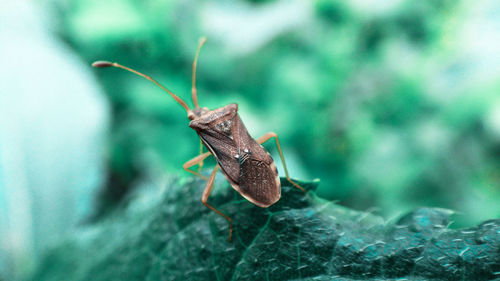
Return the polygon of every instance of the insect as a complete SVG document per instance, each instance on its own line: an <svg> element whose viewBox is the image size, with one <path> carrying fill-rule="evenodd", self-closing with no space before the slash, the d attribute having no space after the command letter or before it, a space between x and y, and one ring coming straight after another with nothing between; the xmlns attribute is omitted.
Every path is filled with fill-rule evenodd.
<svg viewBox="0 0 500 281"><path fill-rule="evenodd" d="M155 84L166 92L187 111L187 116L190 121L189 126L196 131L203 145L207 148L209 152L203 153L202 145L199 155L186 162L183 167L186 171L202 178L207 181L201 200L205 206L224 218L229 222L229 238L231 242L232 228L232 219L206 202L212 190L216 174L219 168L232 187L246 199L257 206L265 208L271 206L279 200L281 195L281 185L276 165L271 156L261 144L274 137L278 149L287 180L295 187L305 192L305 189L290 179L281 147L277 135L273 132L269 132L256 140L251 137L238 114L238 105L234 103L212 110L198 105L196 82L196 73L197 63L200 51L206 39L202 38L198 46L192 66L192 97L194 108L190 108L183 100L168 89L149 76L115 62L97 61L91 65L95 67L114 67L123 69L143 77ZM208 178L190 168L196 165L202 166L205 159L210 155L214 156L217 162L215 167Z"/></svg>

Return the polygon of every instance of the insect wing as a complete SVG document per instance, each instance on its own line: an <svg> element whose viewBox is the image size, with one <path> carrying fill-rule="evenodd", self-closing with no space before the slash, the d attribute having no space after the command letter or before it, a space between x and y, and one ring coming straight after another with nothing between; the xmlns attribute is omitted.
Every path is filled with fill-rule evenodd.
<svg viewBox="0 0 500 281"><path fill-rule="evenodd" d="M205 145L215 157L218 163L221 168L221 171L225 174L227 179L233 184L237 184L239 175L239 165L238 161L233 156L237 154L237 150L234 145L234 141L229 138L228 137L213 130L206 130L198 134Z"/></svg>
<svg viewBox="0 0 500 281"><path fill-rule="evenodd" d="M279 181L277 181L277 172L268 165L261 161L250 158L240 163L239 180L240 193L251 202L261 207L267 207L278 201L281 195L281 190Z"/></svg>

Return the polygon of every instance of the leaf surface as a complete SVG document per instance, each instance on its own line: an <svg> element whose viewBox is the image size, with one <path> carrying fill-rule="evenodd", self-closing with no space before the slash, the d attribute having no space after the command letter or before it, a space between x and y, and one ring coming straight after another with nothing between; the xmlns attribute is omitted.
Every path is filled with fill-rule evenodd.
<svg viewBox="0 0 500 281"><path fill-rule="evenodd" d="M354 211L319 198L314 193L319 182L300 182L309 191L306 195L283 180L282 197L279 202L267 209L257 207L242 198L222 179L218 177L213 194L209 198L209 203L231 217L234 223L233 242L228 242L228 222L202 205L200 200L205 181L193 180L179 186L173 183L160 192L150 191L137 197L122 211L98 223L86 226L48 252L32 276L33 280L403 280L491 280L500 277L500 220L489 220L472 229L448 230L451 211L434 208L421 208L409 213L393 223L387 223L382 218L369 213Z"/></svg>

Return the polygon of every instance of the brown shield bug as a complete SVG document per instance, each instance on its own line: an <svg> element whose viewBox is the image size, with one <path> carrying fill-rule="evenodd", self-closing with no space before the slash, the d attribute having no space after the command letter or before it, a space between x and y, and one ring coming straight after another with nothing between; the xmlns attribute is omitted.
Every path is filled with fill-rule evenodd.
<svg viewBox="0 0 500 281"><path fill-rule="evenodd" d="M195 106L191 110L183 100L149 76L115 62L97 61L91 65L95 67L115 67L123 69L138 75L152 82L172 96L187 112L187 116L190 121L189 126L195 130L203 145L210 151L205 153L201 150L199 155L183 164L183 168L187 171L208 181L202 196L202 204L226 219L229 223L229 240L231 240L232 230L232 219L206 202L212 189L216 173L219 167L227 180L236 191L253 204L265 208L271 206L279 200L281 195L281 185L276 165L270 154L263 148L261 144L274 137L278 149L287 180L295 187L305 192L303 188L290 179L277 135L273 132L269 132L256 140L251 137L239 116L237 104L230 104L220 108L212 110L198 105L196 85L196 72L197 62L200 50L206 40L202 38L197 49L192 68L192 99ZM218 163L208 178L189 168L196 165L203 166L203 160L212 154Z"/></svg>

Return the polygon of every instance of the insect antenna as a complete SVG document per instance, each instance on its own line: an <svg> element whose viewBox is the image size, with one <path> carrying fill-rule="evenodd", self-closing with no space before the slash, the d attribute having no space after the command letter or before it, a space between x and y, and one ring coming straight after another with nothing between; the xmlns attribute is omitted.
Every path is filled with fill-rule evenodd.
<svg viewBox="0 0 500 281"><path fill-rule="evenodd" d="M188 113L191 111L186 103L179 97L162 85L151 77L140 72L125 66L119 64L115 62L101 61L97 61L92 64L93 67L103 68L104 67L115 67L120 68L133 73L142 77L152 82L166 92L171 95L174 100L180 104Z"/></svg>
<svg viewBox="0 0 500 281"><path fill-rule="evenodd" d="M199 55L201 48L206 41L206 38L204 37L203 36L200 40L195 57L193 62L192 69L192 98L195 108L197 108L199 107L198 102L196 84L196 73L197 63Z"/></svg>

